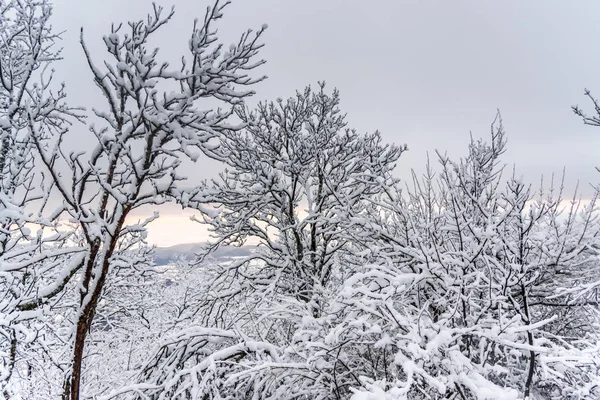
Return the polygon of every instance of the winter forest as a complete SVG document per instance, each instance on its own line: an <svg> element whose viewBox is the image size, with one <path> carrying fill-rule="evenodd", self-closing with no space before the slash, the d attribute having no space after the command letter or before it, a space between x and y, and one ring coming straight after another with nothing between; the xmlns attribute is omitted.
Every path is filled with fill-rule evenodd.
<svg viewBox="0 0 600 400"><path fill-rule="evenodd" d="M172 20L175 10L155 5L143 19L106 26L102 53L92 52L83 27L79 44L101 105L71 104L68 87L53 76L62 63L60 26L54 29L52 0L0 0L0 394L7 399L152 399L393 400L412 399L600 399L600 216L596 193L590 199L565 191L564 176L529 177L540 184L526 184L519 171L503 161L508 142L499 111L488 132L476 132L464 143L466 157L453 158L433 147L424 174L413 172L411 180L397 178L396 167L408 146L386 142L378 131L366 133L352 129L341 106L344 94L324 82L309 82L295 92L248 106L256 84L264 80L262 50L267 27L240 27L237 42L222 42L216 31L236 4L217 0L195 22L193 31L181 36L189 51L177 59L164 59L152 42ZM208 226L212 238L194 256L157 266L155 247L147 242L147 231L167 203L195 211L196 223ZM212 158L224 168L219 177L192 184L182 165ZM586 90L581 107L574 107L573 123L600 127L600 103ZM228 247L249 249L225 261L214 256ZM154 216L140 220L131 217L140 208L151 208Z"/></svg>

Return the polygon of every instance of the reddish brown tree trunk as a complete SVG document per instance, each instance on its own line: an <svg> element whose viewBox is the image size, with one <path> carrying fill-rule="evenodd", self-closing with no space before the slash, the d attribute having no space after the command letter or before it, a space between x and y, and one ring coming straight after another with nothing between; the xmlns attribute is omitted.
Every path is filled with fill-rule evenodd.
<svg viewBox="0 0 600 400"><path fill-rule="evenodd" d="M77 323L75 340L73 348L73 358L70 375L65 383L63 395L63 400L79 400L82 367L85 344L88 332L90 331L93 320L96 307L100 298L108 270L108 260L106 259L103 264L100 278L93 290L91 298L82 311Z"/></svg>
<svg viewBox="0 0 600 400"><path fill-rule="evenodd" d="M114 251L117 240L115 235L107 245L109 246L105 253L97 283L91 288L92 292L90 300L83 308L77 322L75 340L73 348L73 358L70 375L66 379L63 391L63 400L79 400L80 395L82 367L85 344L86 339L92 325L97 305L100 299L109 269L110 259ZM96 243L92 250L84 278L83 285L88 288L88 292L81 294L83 301L89 291L89 286L93 278L92 274L94 265L100 251L100 243ZM125 212L117 225L117 231L120 231L125 219Z"/></svg>

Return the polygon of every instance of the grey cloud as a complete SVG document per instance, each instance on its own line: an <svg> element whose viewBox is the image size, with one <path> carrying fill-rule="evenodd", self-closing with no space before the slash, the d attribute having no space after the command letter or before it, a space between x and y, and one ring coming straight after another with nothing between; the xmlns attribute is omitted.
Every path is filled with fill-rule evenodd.
<svg viewBox="0 0 600 400"><path fill-rule="evenodd" d="M397 174L406 178L411 167L421 172L427 150L442 149L457 157L464 154L470 131L475 137L486 136L497 108L501 109L510 145L505 159L530 181L537 182L542 173L560 172L566 166L569 187L579 178L584 184L600 181L600 176L593 167L600 164L596 151L600 146L600 130L584 126L570 111L570 105L578 103L590 109L582 94L584 86L593 89L600 95L600 75L597 70L600 54L596 41L600 28L597 22L600 2L518 1L488 2L474 1L428 2L424 1L254 0L233 2L219 27L226 41L233 41L242 30L268 24L263 55L267 62L260 72L268 75L269 79L257 86L258 95L255 100L289 96L296 89L324 80L341 90L343 108L348 114L350 123L360 131L381 130L387 140L409 144L410 151L403 156ZM72 103L101 105L102 101L92 83L77 41L80 26L84 26L90 46L99 59L102 48L100 37L110 26L110 22L141 18L151 7L151 0L123 0L87 1L64 0L56 2L55 27L67 30L64 41L66 61L59 65L59 74L67 81ZM175 20L157 43L166 58L174 58L185 50L193 16L203 16L207 1L177 0ZM197 176L212 176L218 167L200 160L198 165L187 168Z"/></svg>

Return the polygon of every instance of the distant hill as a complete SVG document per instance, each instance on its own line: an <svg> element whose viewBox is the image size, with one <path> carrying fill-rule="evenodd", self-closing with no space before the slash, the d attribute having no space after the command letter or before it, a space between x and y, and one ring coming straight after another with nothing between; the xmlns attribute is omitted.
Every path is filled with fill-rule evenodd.
<svg viewBox="0 0 600 400"><path fill-rule="evenodd" d="M204 243L189 243L166 247L157 247L154 254L156 265L160 266L174 263L179 259L193 260L197 257L196 254L200 252ZM218 261L227 261L237 257L242 257L250 255L256 246L247 246L239 247L227 246L219 249L210 256Z"/></svg>

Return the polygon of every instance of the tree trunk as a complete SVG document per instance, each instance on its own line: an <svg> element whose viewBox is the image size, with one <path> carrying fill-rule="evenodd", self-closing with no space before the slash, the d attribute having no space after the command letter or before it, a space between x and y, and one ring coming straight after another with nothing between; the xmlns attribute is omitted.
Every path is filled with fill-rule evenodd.
<svg viewBox="0 0 600 400"><path fill-rule="evenodd" d="M531 350L530 351L528 374L525 386L524 395L524 399L528 399L530 395L535 370L536 356L535 351ZM526 290L523 284L522 286L522 292L524 303L524 310L527 321L526 322L527 326L531 324L529 308L528 300ZM533 335L531 331L527 331L528 343L532 347L534 344Z"/></svg>
<svg viewBox="0 0 600 400"><path fill-rule="evenodd" d="M73 350L73 358L70 375L66 379L63 391L63 400L79 400L80 396L80 390L83 358L86 338L91 328L96 308L100 298L108 271L110 254L113 252L108 252L105 256L99 278L92 290L92 295L89 301L84 307L77 322L75 340Z"/></svg>

